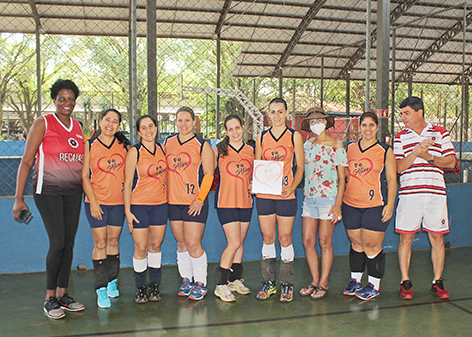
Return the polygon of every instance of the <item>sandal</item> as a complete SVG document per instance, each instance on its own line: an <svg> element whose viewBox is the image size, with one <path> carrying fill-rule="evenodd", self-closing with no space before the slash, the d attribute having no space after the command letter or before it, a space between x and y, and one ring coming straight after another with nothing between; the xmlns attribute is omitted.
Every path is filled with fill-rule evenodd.
<svg viewBox="0 0 472 337"><path fill-rule="evenodd" d="M317 289L317 287L310 283L307 287L303 288L299 291L299 294L302 296L308 296L313 294Z"/></svg>
<svg viewBox="0 0 472 337"><path fill-rule="evenodd" d="M316 291L311 294L311 298L316 300L324 298L327 295L329 288L324 288L320 286L319 285L316 289ZM317 294L320 294L320 296L317 296Z"/></svg>

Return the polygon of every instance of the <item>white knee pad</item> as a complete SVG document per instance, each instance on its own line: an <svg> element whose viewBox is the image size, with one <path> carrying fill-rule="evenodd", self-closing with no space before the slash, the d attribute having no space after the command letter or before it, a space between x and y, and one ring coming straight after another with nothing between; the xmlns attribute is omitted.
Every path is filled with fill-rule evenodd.
<svg viewBox="0 0 472 337"><path fill-rule="evenodd" d="M148 266L152 268L161 268L161 264L162 252L157 253L153 253L149 252L148 255Z"/></svg>
<svg viewBox="0 0 472 337"><path fill-rule="evenodd" d="M281 247L281 259L282 261L287 263L288 262L294 261L294 250L293 245L291 245L287 247Z"/></svg>
<svg viewBox="0 0 472 337"><path fill-rule="evenodd" d="M270 245L264 244L263 243L262 252L262 259L264 260L274 258L276 258L276 252L275 243L273 244L268 244Z"/></svg>
<svg viewBox="0 0 472 337"><path fill-rule="evenodd" d="M133 256L133 265L134 271L135 271L139 273L146 271L147 267L147 260L146 258L141 260L135 259Z"/></svg>
<svg viewBox="0 0 472 337"><path fill-rule="evenodd" d="M192 265L191 260L191 258L188 252L189 251L182 252L178 252L177 250L177 263L179 272L181 277L183 278L187 278L192 279L193 275Z"/></svg>

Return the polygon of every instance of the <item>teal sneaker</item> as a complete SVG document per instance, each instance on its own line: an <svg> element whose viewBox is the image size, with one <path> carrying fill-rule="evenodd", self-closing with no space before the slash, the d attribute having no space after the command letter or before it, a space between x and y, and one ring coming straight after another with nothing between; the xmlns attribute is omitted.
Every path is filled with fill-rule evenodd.
<svg viewBox="0 0 472 337"><path fill-rule="evenodd" d="M107 286L107 293L108 297L113 298L119 297L119 291L117 288L117 279L113 279L115 280L110 281Z"/></svg>
<svg viewBox="0 0 472 337"><path fill-rule="evenodd" d="M107 289L106 287L102 287L96 290L97 296L97 304L99 308L110 308L111 306L111 302L108 294L107 293Z"/></svg>

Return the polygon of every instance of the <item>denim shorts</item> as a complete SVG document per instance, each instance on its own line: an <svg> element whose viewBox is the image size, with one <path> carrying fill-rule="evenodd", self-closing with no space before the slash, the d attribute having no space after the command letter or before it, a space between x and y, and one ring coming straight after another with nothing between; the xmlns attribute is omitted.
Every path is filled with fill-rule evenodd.
<svg viewBox="0 0 472 337"><path fill-rule="evenodd" d="M336 201L336 197L321 197L309 198L305 197L302 208L303 212L302 213L302 217L306 217L311 218L323 220L332 220L332 213L330 216L329 214Z"/></svg>

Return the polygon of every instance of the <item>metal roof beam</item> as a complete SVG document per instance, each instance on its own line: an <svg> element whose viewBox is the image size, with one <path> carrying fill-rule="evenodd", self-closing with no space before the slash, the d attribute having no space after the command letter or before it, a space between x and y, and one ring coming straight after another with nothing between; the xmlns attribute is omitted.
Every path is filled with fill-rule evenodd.
<svg viewBox="0 0 472 337"><path fill-rule="evenodd" d="M279 73L282 67L283 67L291 53L310 24L315 16L327 0L316 0L310 8L290 40L285 49L274 70L274 76Z"/></svg>
<svg viewBox="0 0 472 337"><path fill-rule="evenodd" d="M357 62L364 57L366 50L366 42L364 41L357 51L353 55L340 72L337 78L346 78L349 74L350 70L354 67ZM390 19L391 25L397 20L417 2L420 0L405 0L398 3L398 5L391 11L390 15ZM376 34L377 29L374 29L371 35L371 46L375 43L377 37Z"/></svg>
<svg viewBox="0 0 472 337"><path fill-rule="evenodd" d="M464 75L465 81L463 81L467 83L469 82L471 77L472 77L472 65L465 70L463 74L460 75L451 82L450 84L457 84L457 85L462 83L462 78Z"/></svg>
<svg viewBox="0 0 472 337"><path fill-rule="evenodd" d="M30 5L34 20L37 28L40 28L41 26L41 24L38 11L37 10L36 5L34 0L28 0L29 4Z"/></svg>
<svg viewBox="0 0 472 337"><path fill-rule="evenodd" d="M415 60L410 63L396 79L396 81L405 81L412 77L415 71L419 69L425 62L446 44L450 41L459 33L463 31L464 27L464 23L462 19L461 19L446 32L442 35L429 47L422 52ZM466 16L466 27L469 26L472 21L472 10Z"/></svg>
<svg viewBox="0 0 472 337"><path fill-rule="evenodd" d="M221 13L216 26L215 33L216 35L221 34L222 28L224 24L226 17L229 11L232 0L225 0L225 2L221 11Z"/></svg>

